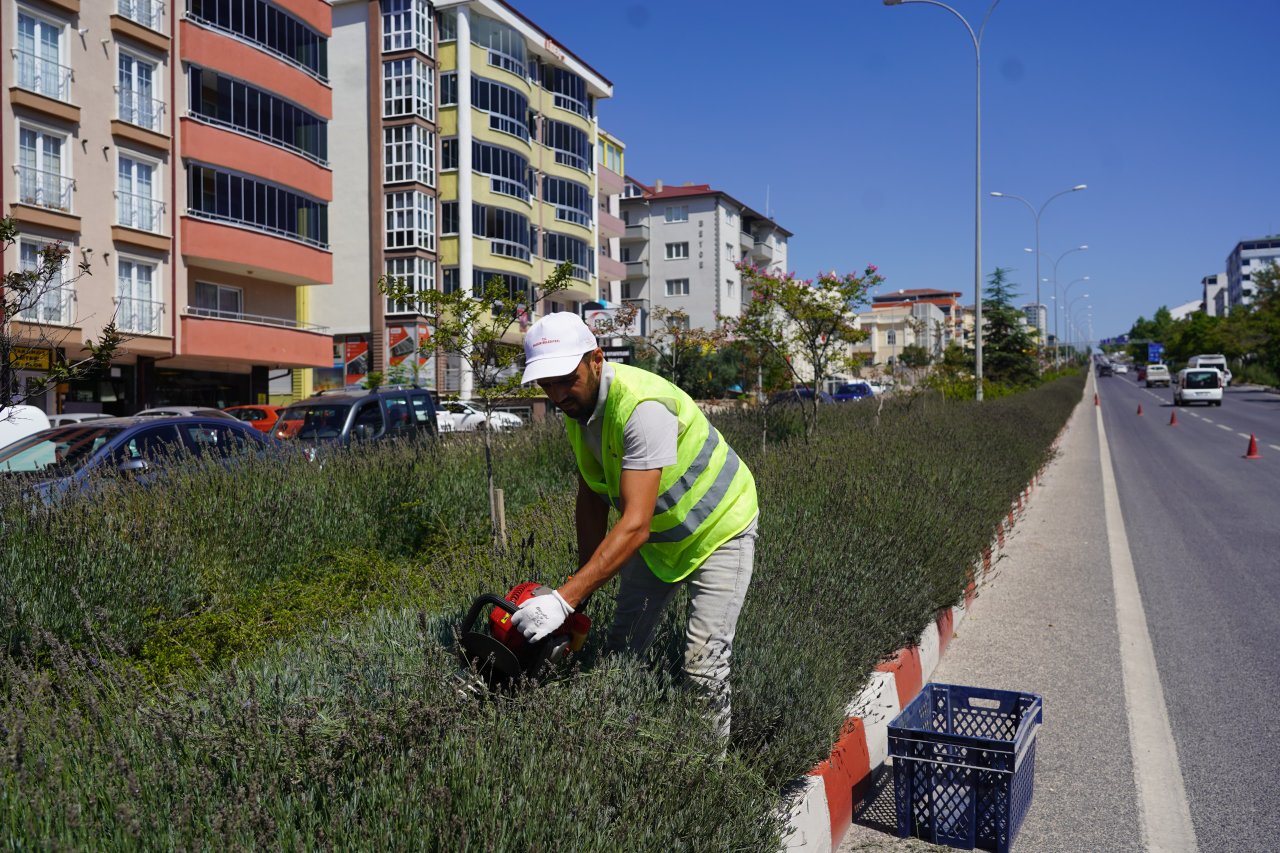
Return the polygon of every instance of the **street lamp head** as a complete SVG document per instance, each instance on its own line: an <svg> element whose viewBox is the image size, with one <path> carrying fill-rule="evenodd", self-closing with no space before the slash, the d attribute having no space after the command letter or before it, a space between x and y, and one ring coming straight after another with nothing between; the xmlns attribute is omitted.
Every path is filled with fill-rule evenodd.
<svg viewBox="0 0 1280 853"><path fill-rule="evenodd" d="M1024 247L1024 252L1031 253L1032 253L1036 250L1033 249L1028 247Z"/></svg>
<svg viewBox="0 0 1280 853"><path fill-rule="evenodd" d="M1079 191L1087 189L1087 184L1080 184L1070 188L1074 191Z"/></svg>
<svg viewBox="0 0 1280 853"><path fill-rule="evenodd" d="M1004 193L1000 192L993 191L989 193L993 197L1004 197Z"/></svg>
<svg viewBox="0 0 1280 853"><path fill-rule="evenodd" d="M1079 250L1086 250L1090 247L1086 244L1082 244L1084 245L1078 246Z"/></svg>
<svg viewBox="0 0 1280 853"><path fill-rule="evenodd" d="M904 0L883 0L883 4L886 6L891 6L900 5Z"/></svg>

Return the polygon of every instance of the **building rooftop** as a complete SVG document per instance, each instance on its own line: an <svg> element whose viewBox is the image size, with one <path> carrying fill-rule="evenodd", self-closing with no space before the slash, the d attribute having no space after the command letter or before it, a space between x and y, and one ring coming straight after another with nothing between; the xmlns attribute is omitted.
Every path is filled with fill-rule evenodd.
<svg viewBox="0 0 1280 853"><path fill-rule="evenodd" d="M790 238L794 233L783 227L770 217L762 214L725 192L713 189L709 184L697 184L687 183L676 186L665 185L662 181L657 181L653 186L647 185L631 176L626 176L626 180L643 189L643 200L658 201L703 196L713 196L725 199L742 209L746 216L768 222L780 232ZM631 198L623 197L622 202L636 199L633 195Z"/></svg>

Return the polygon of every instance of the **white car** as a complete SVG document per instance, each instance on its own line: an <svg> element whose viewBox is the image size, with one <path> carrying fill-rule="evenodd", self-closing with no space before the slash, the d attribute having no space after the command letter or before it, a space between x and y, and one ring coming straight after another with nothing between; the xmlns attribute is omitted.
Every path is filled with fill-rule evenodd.
<svg viewBox="0 0 1280 853"><path fill-rule="evenodd" d="M1205 368L1185 368L1178 372L1173 387L1173 397L1175 406L1185 406L1198 402L1213 406L1222 406L1223 380L1222 374L1217 368L1207 367Z"/></svg>
<svg viewBox="0 0 1280 853"><path fill-rule="evenodd" d="M1113 369L1115 374L1120 375L1128 373L1128 366L1123 363L1113 363Z"/></svg>
<svg viewBox="0 0 1280 853"><path fill-rule="evenodd" d="M54 427L82 423L88 421L113 417L112 415L104 413L64 413L64 414L49 415L50 426Z"/></svg>
<svg viewBox="0 0 1280 853"><path fill-rule="evenodd" d="M38 407L29 405L17 405L10 408L0 408L0 447L6 446L35 433L50 428L50 422L46 413Z"/></svg>
<svg viewBox="0 0 1280 853"><path fill-rule="evenodd" d="M496 431L518 428L523 426L523 420L517 415L508 412L494 411L487 422L484 411L469 402L453 400L439 403L440 423L443 427L446 417L452 425L446 431L473 431L487 426Z"/></svg>

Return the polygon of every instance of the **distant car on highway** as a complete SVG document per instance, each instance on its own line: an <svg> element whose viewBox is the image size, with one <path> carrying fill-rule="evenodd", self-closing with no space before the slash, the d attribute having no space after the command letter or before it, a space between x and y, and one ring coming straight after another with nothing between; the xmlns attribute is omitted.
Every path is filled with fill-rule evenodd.
<svg viewBox="0 0 1280 853"><path fill-rule="evenodd" d="M1147 366L1144 378L1146 387L1160 386L1169 387L1171 383L1171 375L1167 366L1162 364L1151 364Z"/></svg>
<svg viewBox="0 0 1280 853"><path fill-rule="evenodd" d="M1119 375L1127 374L1129 369L1127 364L1119 362L1115 362L1113 365L1114 374Z"/></svg>

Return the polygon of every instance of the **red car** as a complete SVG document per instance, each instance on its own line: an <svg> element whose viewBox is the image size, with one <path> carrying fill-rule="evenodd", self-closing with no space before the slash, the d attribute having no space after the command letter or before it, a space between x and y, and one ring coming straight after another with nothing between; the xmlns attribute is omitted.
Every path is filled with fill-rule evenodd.
<svg viewBox="0 0 1280 853"><path fill-rule="evenodd" d="M1146 366L1142 366L1137 369L1136 377L1135 381L1139 382L1143 382L1146 378L1147 370Z"/></svg>
<svg viewBox="0 0 1280 853"><path fill-rule="evenodd" d="M257 430L266 433L270 433L284 407L269 405L243 405L225 408L223 410L237 419L248 424Z"/></svg>

